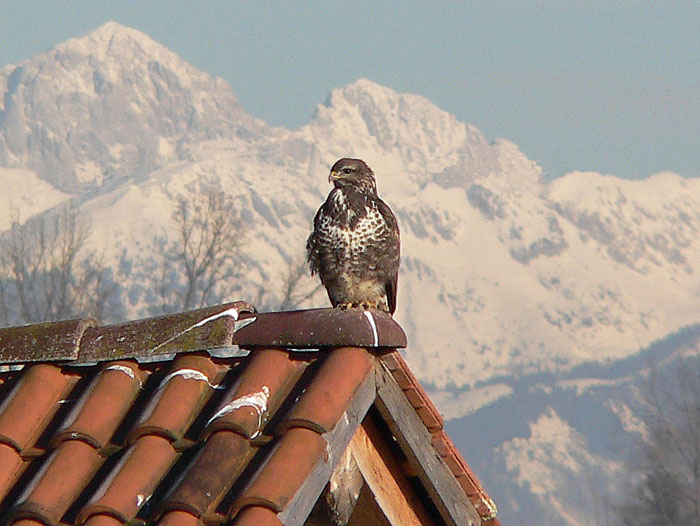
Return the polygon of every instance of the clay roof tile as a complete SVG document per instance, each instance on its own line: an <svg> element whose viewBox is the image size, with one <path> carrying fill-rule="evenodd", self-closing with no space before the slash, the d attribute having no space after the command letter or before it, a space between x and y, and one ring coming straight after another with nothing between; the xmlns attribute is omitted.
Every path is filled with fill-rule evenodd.
<svg viewBox="0 0 700 526"><path fill-rule="evenodd" d="M254 439L260 436L266 423L289 394L308 365L308 361L296 359L287 352L279 349L261 349L256 351L242 372L238 380L226 394L206 425L208 433L219 429L229 429L240 433L248 439Z"/></svg>
<svg viewBox="0 0 700 526"><path fill-rule="evenodd" d="M167 473L177 457L177 453L169 440L158 436L147 435L141 437L129 448L87 505L81 511L78 516L79 524L96 515L107 515L118 518L123 522L128 522L134 519L141 508L150 500L157 486Z"/></svg>
<svg viewBox="0 0 700 526"><path fill-rule="evenodd" d="M94 447L80 440L68 440L61 443L45 463L22 495L13 509L11 515L12 519L27 518L39 518L46 524L56 524L73 502L83 490L102 463L103 459Z"/></svg>
<svg viewBox="0 0 700 526"><path fill-rule="evenodd" d="M66 373L56 366L45 364L37 364L29 367L23 373L8 396L3 401L0 407L0 442L13 446L21 455L28 448L35 445L36 441L61 405L60 403L75 385L79 378L77 374Z"/></svg>
<svg viewBox="0 0 700 526"><path fill-rule="evenodd" d="M127 361L106 362L90 385L82 395L69 415L65 420L55 438L54 444L65 440L79 438L91 444L94 448L99 449L105 447L128 411L147 377L148 373L140 369L136 363Z"/></svg>
<svg viewBox="0 0 700 526"><path fill-rule="evenodd" d="M157 523L160 526L204 526L204 523L195 516L186 511L178 510L172 510L163 515Z"/></svg>
<svg viewBox="0 0 700 526"><path fill-rule="evenodd" d="M43 322L18 327L0 328L0 363L47 361L77 359L79 350L78 346L85 330L97 324L93 318L82 318L55 322Z"/></svg>
<svg viewBox="0 0 700 526"><path fill-rule="evenodd" d="M329 461L325 454L326 448L326 442L323 437L314 431L303 428L295 428L287 431L278 441L263 469L259 470L254 478L232 505L231 516L235 517L238 512L247 506L264 506L277 513L285 509L287 503L291 501L306 480L312 473L317 464Z"/></svg>
<svg viewBox="0 0 700 526"><path fill-rule="evenodd" d="M151 398L149 403L140 416L138 421L129 434L128 441L132 442L141 436L148 434L160 435L179 445L190 426L199 416L200 412L216 389L220 388L219 384L230 370L228 366L215 364L210 358L198 355L181 355L174 361L173 366L161 380Z"/></svg>
<svg viewBox="0 0 700 526"><path fill-rule="evenodd" d="M17 449L6 444L0 444L0 499L8 493L17 479L29 463L21 457Z"/></svg>
<svg viewBox="0 0 700 526"><path fill-rule="evenodd" d="M239 302L103 327L88 318L0 330L0 363L27 364L21 371L0 369L0 514L17 524L112 526L156 521L165 526L201 526L231 521L238 526L303 523L354 433L377 398L378 377L398 383L402 401L438 455L447 476L451 473L487 526L497 526L492 503L444 431L442 418L395 348L406 346L405 334L389 315L375 311L323 309L277 313L256 313L250 305Z"/></svg>
<svg viewBox="0 0 700 526"><path fill-rule="evenodd" d="M282 526L282 523L275 512L265 507L255 506L249 506L241 511L237 516L235 521L233 522L233 526Z"/></svg>
<svg viewBox="0 0 700 526"><path fill-rule="evenodd" d="M374 363L372 357L365 349L354 347L343 347L333 350L322 364L319 370L278 428L278 433L282 433L293 427L306 427L314 430L320 434L326 433L332 430L351 402L355 393L364 380L371 373Z"/></svg>
<svg viewBox="0 0 700 526"><path fill-rule="evenodd" d="M203 446L185 469L181 478L164 500L162 507L168 516L171 511L183 511L198 519L213 514L217 505L226 494L247 466L258 450L251 442L239 434L228 430L220 430L210 435Z"/></svg>
<svg viewBox="0 0 700 526"><path fill-rule="evenodd" d="M442 429L444 425L444 421L440 412L425 392L419 382L397 350L382 356L381 360L385 363L395 379L404 392L404 394L416 411L421 420L430 432L434 432Z"/></svg>
<svg viewBox="0 0 700 526"><path fill-rule="evenodd" d="M177 353L228 346L232 345L233 334L236 327L236 321L242 316L255 310L248 304L243 302L236 302L186 312L111 325L86 329L80 344L80 360L84 362L93 362L128 358L138 356L145 360L165 359Z"/></svg>

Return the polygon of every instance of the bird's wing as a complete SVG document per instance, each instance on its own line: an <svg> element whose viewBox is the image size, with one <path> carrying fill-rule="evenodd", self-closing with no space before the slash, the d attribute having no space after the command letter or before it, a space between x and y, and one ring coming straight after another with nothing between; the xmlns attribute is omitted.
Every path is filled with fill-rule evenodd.
<svg viewBox="0 0 700 526"><path fill-rule="evenodd" d="M397 288L400 259L400 233L398 223L396 218L390 207L382 200L378 198L378 208L386 223L388 232L385 247L386 259L384 267L389 276L385 285L386 289L388 305L391 315L395 312L397 301Z"/></svg>
<svg viewBox="0 0 700 526"><path fill-rule="evenodd" d="M306 244L307 258L310 268L311 275L314 275L319 272L320 266L320 259L317 235L318 226L324 207L322 206L317 212L314 219L314 228L312 232L309 236Z"/></svg>

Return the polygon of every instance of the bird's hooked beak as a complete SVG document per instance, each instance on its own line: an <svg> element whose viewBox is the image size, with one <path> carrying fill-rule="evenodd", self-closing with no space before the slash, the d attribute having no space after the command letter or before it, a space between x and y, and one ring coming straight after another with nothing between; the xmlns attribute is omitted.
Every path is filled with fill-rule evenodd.
<svg viewBox="0 0 700 526"><path fill-rule="evenodd" d="M341 177L339 173L335 171L331 171L328 178L328 182L331 183L335 180Z"/></svg>

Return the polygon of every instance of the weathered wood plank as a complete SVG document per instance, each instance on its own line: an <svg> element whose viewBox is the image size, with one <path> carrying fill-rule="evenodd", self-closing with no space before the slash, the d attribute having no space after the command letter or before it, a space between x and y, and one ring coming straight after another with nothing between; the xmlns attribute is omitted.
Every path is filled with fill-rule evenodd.
<svg viewBox="0 0 700 526"><path fill-rule="evenodd" d="M376 406L388 424L411 465L416 468L418 476L447 524L451 526L478 526L482 524L480 516L449 469L441 460L431 443L431 436L387 368L382 364L377 369L377 395Z"/></svg>
<svg viewBox="0 0 700 526"><path fill-rule="evenodd" d="M379 431L368 417L354 434L349 447L363 477L374 495L376 501L384 514L391 524L405 526L429 526L434 524L418 497L403 474L397 461L392 455L388 447L383 441Z"/></svg>

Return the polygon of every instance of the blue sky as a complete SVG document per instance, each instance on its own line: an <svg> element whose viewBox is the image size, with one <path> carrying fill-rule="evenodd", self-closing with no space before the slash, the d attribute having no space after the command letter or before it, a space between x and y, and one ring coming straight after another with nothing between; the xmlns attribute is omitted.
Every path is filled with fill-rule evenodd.
<svg viewBox="0 0 700 526"><path fill-rule="evenodd" d="M245 110L271 124L297 128L308 121L315 106L332 91L363 76L399 91L421 94L462 120L473 124L489 138L504 137L518 144L528 157L537 161L551 178L573 170L589 170L636 178L667 169L688 176L700 176L700 2L641 1L581 2L504 2L497 0L478 2L217 2L121 0L117 2L0 0L0 65L16 63L47 50L60 41L89 32L110 19L140 29L200 69L227 79Z"/></svg>

